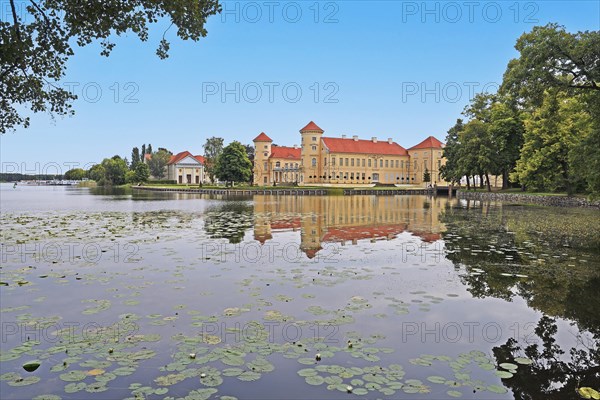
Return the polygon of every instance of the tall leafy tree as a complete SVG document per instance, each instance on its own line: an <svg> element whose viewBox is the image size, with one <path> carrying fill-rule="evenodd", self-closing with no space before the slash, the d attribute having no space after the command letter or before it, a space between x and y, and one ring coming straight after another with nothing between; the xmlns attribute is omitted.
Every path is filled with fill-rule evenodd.
<svg viewBox="0 0 600 400"><path fill-rule="evenodd" d="M234 141L223 149L223 153L219 156L216 168L216 175L219 179L229 183L238 182L249 182L252 176L252 163L249 159L245 147L240 142Z"/></svg>
<svg viewBox="0 0 600 400"><path fill-rule="evenodd" d="M27 2L8 1L9 14L0 23L0 35L2 46L0 61L0 133L4 133L19 126L29 127L30 117L24 113L27 108L33 113L46 111L59 115L73 115L72 102L77 96L60 86L60 80L65 77L67 63L77 48L98 41L101 46L101 55L109 56L115 45L112 39L117 36L135 34L142 42L149 39L149 25L164 19L176 27L176 33L181 39L197 41L208 34L204 26L209 17L222 11L218 0L158 0L154 1L140 0L104 0L100 2L71 0L60 1L48 0L31 0ZM163 59L168 57L169 44L165 32L158 46L157 55Z"/></svg>
<svg viewBox="0 0 600 400"><path fill-rule="evenodd" d="M152 146L153 145L149 144L148 145L146 150L147 154L151 154L153 153Z"/></svg>
<svg viewBox="0 0 600 400"><path fill-rule="evenodd" d="M104 172L104 177L98 181L99 184L112 185L121 185L126 183L126 175L129 169L125 160L118 156L113 157L104 159L101 164L103 168Z"/></svg>
<svg viewBox="0 0 600 400"><path fill-rule="evenodd" d="M151 175L156 178L160 179L164 178L165 174L166 166L171 157L171 154L164 150L160 150L152 154L148 161L148 165L150 170Z"/></svg>
<svg viewBox="0 0 600 400"><path fill-rule="evenodd" d="M145 182L149 179L150 175L150 169L148 165L144 163L138 163L135 168L134 170L135 176L135 181L138 182Z"/></svg>
<svg viewBox="0 0 600 400"><path fill-rule="evenodd" d="M205 169L212 183L215 181L217 164L218 159L223 150L224 139L219 137L209 137L203 146L204 150L205 164Z"/></svg>
<svg viewBox="0 0 600 400"><path fill-rule="evenodd" d="M446 160L446 163L440 167L442 177L447 181L453 183L458 183L462 177L466 174L461 162L460 157L461 144L459 138L460 134L464 128L463 120L458 118L454 126L448 130L446 138L446 144L443 150L443 155Z"/></svg>
<svg viewBox="0 0 600 400"><path fill-rule="evenodd" d="M573 173L571 166L571 161L575 156L574 152L581 137L588 137L592 129L592 122L590 116L585 109L585 105L579 97L573 97L554 89L546 92L541 107L535 111L525 122L524 144L521 152L521 156L516 165L514 176L520 183L534 190L558 191L565 190L570 194L574 192L581 183L581 177Z"/></svg>
<svg viewBox="0 0 600 400"><path fill-rule="evenodd" d="M501 92L509 92L523 103L540 105L543 100L544 91L552 87L568 91L600 91L600 31L588 31L573 33L566 32L564 27L554 23L543 26L534 27L531 32L524 33L517 41L515 48L520 53L519 58L511 60L504 75Z"/></svg>
<svg viewBox="0 0 600 400"><path fill-rule="evenodd" d="M138 164L139 163L143 161L141 156L140 158L140 154L139 149L138 147L134 147L132 150L131 159L132 157L131 164L131 169L134 170L135 170Z"/></svg>

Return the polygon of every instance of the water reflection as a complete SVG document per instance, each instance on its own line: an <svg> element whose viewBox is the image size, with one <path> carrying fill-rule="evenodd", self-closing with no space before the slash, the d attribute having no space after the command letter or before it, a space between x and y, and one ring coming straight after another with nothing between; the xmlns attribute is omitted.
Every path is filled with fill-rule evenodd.
<svg viewBox="0 0 600 400"><path fill-rule="evenodd" d="M495 204L467 201L455 207L446 208L440 218L448 227L443 234L448 259L452 261L468 291L476 298L496 297L510 302L519 297L527 302L528 307L542 312L543 316L524 338L509 338L504 345L492 349L498 363L510 362L519 354L534 360L532 367L504 382L513 392L518 399L533 399L538 398L561 399L574 397L576 388L584 386L598 387L600 383L600 298L597 293L600 282L600 218L594 211L574 209L554 209L539 207ZM564 347L559 340L558 319L566 320L578 328L570 333L576 337L576 345Z"/></svg>
<svg viewBox="0 0 600 400"><path fill-rule="evenodd" d="M300 231L300 249L310 258L314 258L326 243L356 244L360 240L392 239L404 232L409 232L425 242L432 242L440 239L444 227L439 219L440 211L448 205L448 199L442 197L408 196L283 196L275 198L271 196L254 196L254 239L262 243L272 240L277 233L288 231Z"/></svg>

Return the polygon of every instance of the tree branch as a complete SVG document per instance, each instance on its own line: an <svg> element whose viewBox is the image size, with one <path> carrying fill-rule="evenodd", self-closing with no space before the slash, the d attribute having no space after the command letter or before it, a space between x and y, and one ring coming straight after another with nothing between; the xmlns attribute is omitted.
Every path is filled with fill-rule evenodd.
<svg viewBox="0 0 600 400"><path fill-rule="evenodd" d="M16 36L19 42L23 43L22 42L20 31L20 27L19 20L17 15L16 8L14 2L14 0L10 0L11 9L14 23L14 27Z"/></svg>

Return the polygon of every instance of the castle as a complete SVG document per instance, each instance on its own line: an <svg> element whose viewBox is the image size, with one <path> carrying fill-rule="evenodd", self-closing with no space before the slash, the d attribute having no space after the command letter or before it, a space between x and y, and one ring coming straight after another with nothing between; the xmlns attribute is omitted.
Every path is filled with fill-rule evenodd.
<svg viewBox="0 0 600 400"><path fill-rule="evenodd" d="M269 186L277 184L318 185L353 185L394 184L427 185L447 185L440 175L440 167L446 163L443 154L444 144L434 137L430 136L415 146L406 149L389 138L383 142L374 137L370 140L360 139L356 135L349 139L344 135L340 138L322 136L325 132L312 121L300 130L301 146L288 147L274 145L272 140L264 133L259 134L253 141L255 146L254 173L253 184L261 186ZM424 179L429 174L429 183Z"/></svg>

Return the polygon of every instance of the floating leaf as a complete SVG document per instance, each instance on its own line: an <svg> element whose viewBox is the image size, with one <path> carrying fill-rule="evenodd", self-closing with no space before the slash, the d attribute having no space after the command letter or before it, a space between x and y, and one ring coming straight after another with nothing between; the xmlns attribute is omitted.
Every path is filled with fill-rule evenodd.
<svg viewBox="0 0 600 400"><path fill-rule="evenodd" d="M590 387L582 387L577 389L581 397L585 399L592 399L596 400L600 399L600 393L594 389Z"/></svg>
<svg viewBox="0 0 600 400"><path fill-rule="evenodd" d="M515 362L522 365L530 365L534 362L531 359L523 357L518 357L514 359Z"/></svg>
<svg viewBox="0 0 600 400"><path fill-rule="evenodd" d="M40 365L40 362L36 360L37 361L30 361L26 363L23 365L23 369L28 372L32 372L38 369Z"/></svg>

